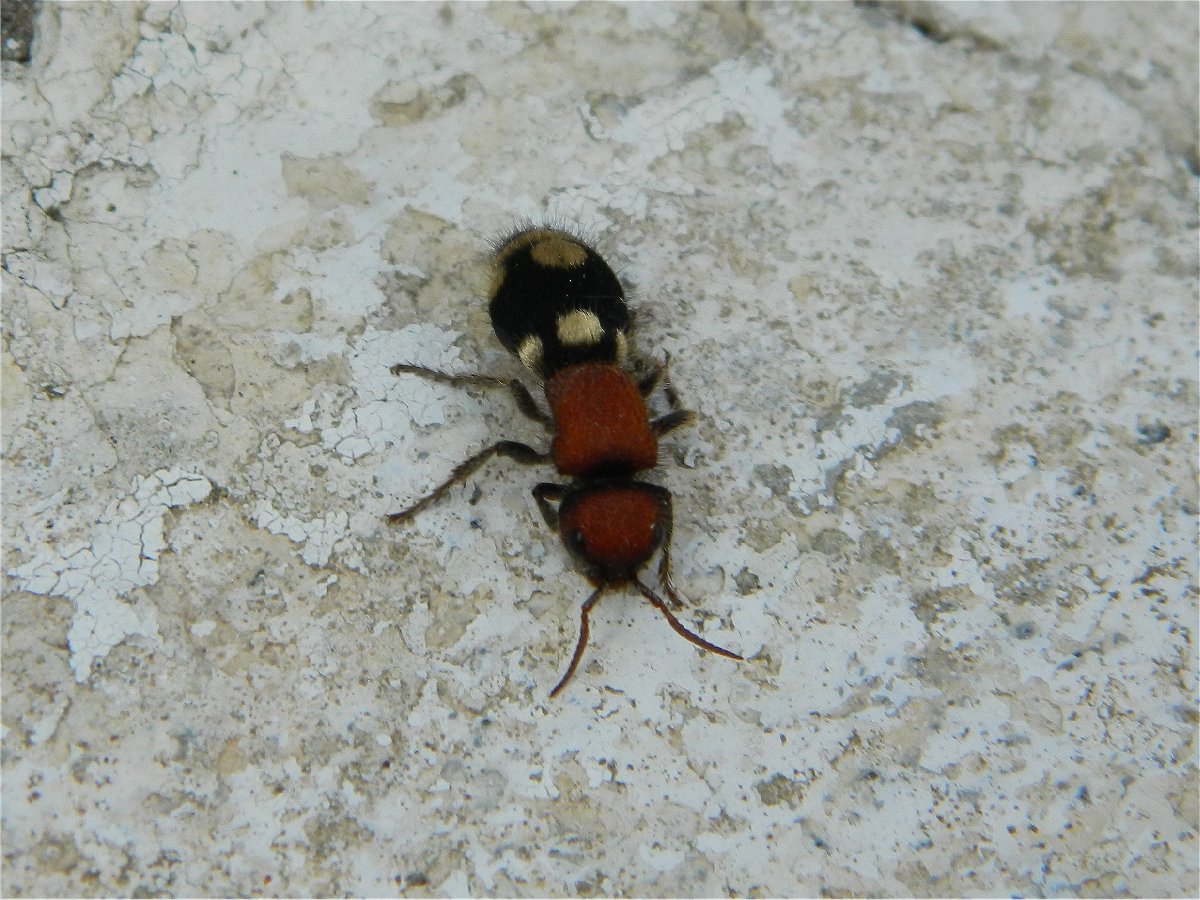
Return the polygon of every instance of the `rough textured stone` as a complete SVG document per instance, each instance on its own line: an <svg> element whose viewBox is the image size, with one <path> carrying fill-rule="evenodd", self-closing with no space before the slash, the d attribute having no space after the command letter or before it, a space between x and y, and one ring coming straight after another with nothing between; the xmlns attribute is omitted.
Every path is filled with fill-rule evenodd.
<svg viewBox="0 0 1200 900"><path fill-rule="evenodd" d="M3 890L6 895L1196 895L1197 10L1193 4L654 5L29 4L28 63L4 53L3 476ZM642 352L672 355L672 376L699 424L669 436L660 479L676 493L675 583L698 602L685 621L750 659L742 665L697 652L633 595L598 605L587 659L557 702L545 697L568 661L587 587L538 518L528 489L551 475L495 463L402 529L383 522L495 435L542 442L504 393L482 396L387 373L392 362L517 374L491 335L480 295L486 241L521 219L569 221L590 232L630 284Z"/></svg>

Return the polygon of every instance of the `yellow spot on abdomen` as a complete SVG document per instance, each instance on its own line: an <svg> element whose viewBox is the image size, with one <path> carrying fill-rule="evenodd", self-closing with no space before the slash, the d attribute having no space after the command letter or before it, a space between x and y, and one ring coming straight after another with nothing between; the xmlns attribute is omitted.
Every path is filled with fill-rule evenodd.
<svg viewBox="0 0 1200 900"><path fill-rule="evenodd" d="M556 327L559 340L562 344L570 346L593 346L599 343L603 338L604 332L602 324L596 314L589 310L576 310L558 315Z"/></svg>

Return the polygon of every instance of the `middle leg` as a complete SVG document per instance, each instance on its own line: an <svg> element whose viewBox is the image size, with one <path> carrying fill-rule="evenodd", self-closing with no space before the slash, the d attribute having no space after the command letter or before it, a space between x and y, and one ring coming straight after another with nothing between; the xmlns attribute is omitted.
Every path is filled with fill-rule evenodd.
<svg viewBox="0 0 1200 900"><path fill-rule="evenodd" d="M667 353L664 362L661 366L657 365L638 383L644 395L648 395L656 386L661 386L670 408L669 412L651 422L651 427L656 436L660 437L680 427L690 424L695 421L695 413L683 408L682 403L670 380L668 371L671 355Z"/></svg>
<svg viewBox="0 0 1200 900"><path fill-rule="evenodd" d="M405 521L441 498L451 487L467 478L494 455L502 455L526 465L541 463L549 459L549 454L519 442L511 441L500 441L482 450L458 465L447 479L426 496L404 510L387 516L388 523L395 524Z"/></svg>

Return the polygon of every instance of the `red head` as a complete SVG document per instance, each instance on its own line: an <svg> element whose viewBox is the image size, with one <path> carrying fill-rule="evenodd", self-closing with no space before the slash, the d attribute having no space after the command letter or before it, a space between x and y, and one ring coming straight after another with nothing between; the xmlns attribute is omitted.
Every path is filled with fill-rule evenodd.
<svg viewBox="0 0 1200 900"><path fill-rule="evenodd" d="M630 580L662 544L669 530L669 494L662 488L628 479L618 478L586 483L566 494L559 507L559 529L563 542L573 555L581 561L590 579L597 584L617 584Z"/></svg>
<svg viewBox="0 0 1200 900"><path fill-rule="evenodd" d="M558 509L558 526L565 545L580 562L596 589L582 606L579 638L567 671L549 695L556 696L571 678L582 657L588 638L588 613L609 586L631 583L663 615L678 634L703 649L737 660L744 658L709 642L680 623L660 597L638 579L637 572L671 535L671 500L667 489L625 478L613 478L585 483L566 494ZM683 604L671 586L665 564L662 573L663 587L676 606Z"/></svg>

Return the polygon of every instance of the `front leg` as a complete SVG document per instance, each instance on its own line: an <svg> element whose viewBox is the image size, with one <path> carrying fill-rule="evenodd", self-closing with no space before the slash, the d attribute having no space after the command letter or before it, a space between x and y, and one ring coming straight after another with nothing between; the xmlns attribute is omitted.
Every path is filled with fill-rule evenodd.
<svg viewBox="0 0 1200 900"><path fill-rule="evenodd" d="M561 501L568 491L567 487L553 483L540 483L533 488L532 492L544 520L550 530L557 532L559 528L559 519L557 507L551 504Z"/></svg>
<svg viewBox="0 0 1200 900"><path fill-rule="evenodd" d="M684 607L684 603L676 591L671 579L671 560L670 556L673 533L673 501L669 491L661 489L660 500L662 511L663 537L659 568L659 578L665 592L672 603L678 608Z"/></svg>

